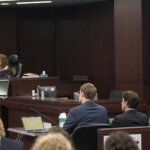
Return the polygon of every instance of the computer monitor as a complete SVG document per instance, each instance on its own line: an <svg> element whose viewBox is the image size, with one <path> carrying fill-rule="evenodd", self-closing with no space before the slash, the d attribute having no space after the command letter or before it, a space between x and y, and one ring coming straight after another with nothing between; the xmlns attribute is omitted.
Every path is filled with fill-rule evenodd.
<svg viewBox="0 0 150 150"><path fill-rule="evenodd" d="M79 100L79 93L78 92L74 92L73 95L73 99L75 100ZM94 100L98 100L98 95L97 92L94 98Z"/></svg>
<svg viewBox="0 0 150 150"><path fill-rule="evenodd" d="M41 97L41 92L44 91L44 96L47 97L56 98L57 97L57 93L56 86L38 86L37 89L38 96Z"/></svg>
<svg viewBox="0 0 150 150"><path fill-rule="evenodd" d="M8 97L8 90L9 84L9 80L0 80L0 99L7 99Z"/></svg>

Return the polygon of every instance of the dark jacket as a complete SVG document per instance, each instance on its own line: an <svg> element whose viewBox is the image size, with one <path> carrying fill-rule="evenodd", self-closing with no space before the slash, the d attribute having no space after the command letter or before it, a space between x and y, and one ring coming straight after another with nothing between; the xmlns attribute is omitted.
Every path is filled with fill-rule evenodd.
<svg viewBox="0 0 150 150"><path fill-rule="evenodd" d="M80 125L90 124L103 123L109 123L107 114L107 110L104 107L94 103L93 101L88 101L86 102L81 105L75 107L70 110L67 117L66 122L64 124L63 129L70 133L72 133L75 127L79 126Z"/></svg>
<svg viewBox="0 0 150 150"><path fill-rule="evenodd" d="M1 142L0 150L24 150L24 146L23 142L17 140L13 140L5 137L2 137Z"/></svg>
<svg viewBox="0 0 150 150"><path fill-rule="evenodd" d="M129 110L115 117L111 124L112 127L127 127L142 126L147 126L148 124L148 118L146 114L139 112L135 110Z"/></svg>

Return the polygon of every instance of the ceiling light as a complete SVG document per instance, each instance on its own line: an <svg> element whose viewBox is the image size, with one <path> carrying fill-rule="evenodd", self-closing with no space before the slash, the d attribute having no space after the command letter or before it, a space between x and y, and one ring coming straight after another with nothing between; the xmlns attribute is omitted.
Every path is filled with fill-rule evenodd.
<svg viewBox="0 0 150 150"><path fill-rule="evenodd" d="M1 3L0 5L6 6L4 5L10 5L10 3Z"/></svg>
<svg viewBox="0 0 150 150"><path fill-rule="evenodd" d="M0 0L0 2L10 2L17 1L19 0Z"/></svg>
<svg viewBox="0 0 150 150"><path fill-rule="evenodd" d="M17 2L15 3L19 5L24 4L39 4L52 3L52 1L32 1L28 2Z"/></svg>

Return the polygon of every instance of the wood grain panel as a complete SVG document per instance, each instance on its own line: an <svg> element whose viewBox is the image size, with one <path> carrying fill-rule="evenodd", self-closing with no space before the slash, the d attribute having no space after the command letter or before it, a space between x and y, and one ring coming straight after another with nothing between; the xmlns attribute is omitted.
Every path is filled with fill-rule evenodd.
<svg viewBox="0 0 150 150"><path fill-rule="evenodd" d="M114 13L115 19L114 17L115 27L115 70L116 84L116 88L118 88L118 85L124 84L128 85L127 89L135 90L129 85L135 84L142 85L143 79L143 64L142 43L142 29L141 4L141 0L128 0L124 1L120 0L115 0L114 3ZM139 94L143 96L143 93L142 86L137 86L142 88L141 89L137 91L141 92Z"/></svg>
<svg viewBox="0 0 150 150"><path fill-rule="evenodd" d="M7 10L8 9L4 10L6 9L1 9L0 12L0 53L3 53L7 55L15 54L17 53L16 46L16 14L15 10L11 9Z"/></svg>
<svg viewBox="0 0 150 150"><path fill-rule="evenodd" d="M59 72L60 76L66 78L71 77L76 74L79 75L88 75L89 77L104 78L109 79L114 77L114 43L113 38L114 34L113 29L113 2L107 2L105 3L100 3L73 7L62 10L63 12L60 22L59 45Z"/></svg>

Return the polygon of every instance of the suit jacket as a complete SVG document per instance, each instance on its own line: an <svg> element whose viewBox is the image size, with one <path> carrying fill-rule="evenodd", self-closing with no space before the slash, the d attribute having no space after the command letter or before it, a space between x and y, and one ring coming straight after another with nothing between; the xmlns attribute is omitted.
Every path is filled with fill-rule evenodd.
<svg viewBox="0 0 150 150"><path fill-rule="evenodd" d="M147 126L148 124L148 118L146 114L139 112L135 110L129 110L121 114L114 118L114 119L111 124L112 127L127 127L142 126Z"/></svg>
<svg viewBox="0 0 150 150"><path fill-rule="evenodd" d="M93 101L88 101L86 102L81 105L75 107L71 109L70 110L68 114L67 118L64 124L63 129L70 133L72 133L75 127L79 126L80 125L90 124L103 123L109 123L107 114L107 110L104 107L94 103Z"/></svg>
<svg viewBox="0 0 150 150"><path fill-rule="evenodd" d="M24 146L23 142L17 140L13 140L5 137L2 137L1 142L0 150L24 150Z"/></svg>

